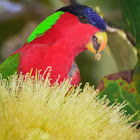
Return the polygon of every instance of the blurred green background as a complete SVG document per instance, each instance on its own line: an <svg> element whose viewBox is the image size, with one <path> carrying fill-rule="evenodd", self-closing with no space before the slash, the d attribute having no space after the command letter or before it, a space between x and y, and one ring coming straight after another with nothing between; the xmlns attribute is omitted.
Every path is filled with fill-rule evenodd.
<svg viewBox="0 0 140 140"><path fill-rule="evenodd" d="M81 75L81 81L83 85L88 82L96 87L100 81L104 76L109 74L127 70L133 69L136 63L137 58L135 49L126 38L126 34L123 32L126 28L121 12L120 0L76 0L81 4L87 5L95 10L99 7L101 10L107 23L114 25L119 28L114 32L107 32L108 36L108 46L104 50L102 54L102 60L98 61L94 59L94 55L88 51L82 53L75 59L79 67ZM19 48L24 44L31 33L37 26L40 22L44 20L47 16L53 13L53 12L61 7L69 4L69 0L0 0L0 63L2 63L6 57L7 57L12 53Z"/></svg>

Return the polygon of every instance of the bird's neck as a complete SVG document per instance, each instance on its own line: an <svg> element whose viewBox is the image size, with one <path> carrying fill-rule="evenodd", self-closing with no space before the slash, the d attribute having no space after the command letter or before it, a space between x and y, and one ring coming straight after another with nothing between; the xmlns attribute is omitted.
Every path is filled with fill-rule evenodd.
<svg viewBox="0 0 140 140"><path fill-rule="evenodd" d="M86 50L86 44L90 41L90 37L96 32L97 32L96 28L88 24L84 24L80 23L77 17L71 14L66 12L67 13L63 14L57 22L57 23L53 25L53 27L46 31L43 35L31 42L33 44L42 44L48 46L55 46L56 49L59 49L59 53L61 53L61 50L65 50L66 53L67 51L70 56L70 54L74 56L74 58L80 53L85 50Z"/></svg>
<svg viewBox="0 0 140 140"><path fill-rule="evenodd" d="M71 58L76 59L74 58L82 52L88 49L86 48L84 43L83 43L78 40L76 35L69 35L61 36L60 38L59 34L57 37L57 35L51 36L53 33L51 32L49 33L47 33L43 36L38 39L35 40L33 44L37 44L46 46L47 51L49 48L55 55L55 53L60 55L66 58L67 56L67 58Z"/></svg>

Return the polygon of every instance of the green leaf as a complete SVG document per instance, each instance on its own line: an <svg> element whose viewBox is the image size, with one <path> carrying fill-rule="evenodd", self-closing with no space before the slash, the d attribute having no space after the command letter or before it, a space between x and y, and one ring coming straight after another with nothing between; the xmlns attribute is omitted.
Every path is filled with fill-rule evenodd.
<svg viewBox="0 0 140 140"><path fill-rule="evenodd" d="M140 51L138 54L138 60L134 70L133 78L135 86L138 92L140 93ZM140 108L140 107L139 106L139 108Z"/></svg>
<svg viewBox="0 0 140 140"><path fill-rule="evenodd" d="M134 74L133 77L135 86L138 92L140 92L140 1L138 0L123 0L119 2L121 2L121 4L122 12L126 23L129 31L131 32L136 42L136 47L138 50L138 60L134 70Z"/></svg>
<svg viewBox="0 0 140 140"><path fill-rule="evenodd" d="M140 0L120 0L120 3L122 11L123 16L125 21L127 25L128 30L131 32L136 42L137 46L137 47L140 51Z"/></svg>
<svg viewBox="0 0 140 140"><path fill-rule="evenodd" d="M120 72L115 74L111 74L103 78L103 79L100 83L97 88L101 91L100 93L100 97L104 97L102 96L107 95L107 97L110 101L110 105L114 103L115 102L119 103L123 103L124 101L128 104L124 109L127 111L126 114L131 114L131 115L136 113L135 117L131 119L133 120L131 121L135 121L140 120L140 110L139 112L140 106L140 92L137 91L134 84L133 77L133 71L126 71L124 72Z"/></svg>

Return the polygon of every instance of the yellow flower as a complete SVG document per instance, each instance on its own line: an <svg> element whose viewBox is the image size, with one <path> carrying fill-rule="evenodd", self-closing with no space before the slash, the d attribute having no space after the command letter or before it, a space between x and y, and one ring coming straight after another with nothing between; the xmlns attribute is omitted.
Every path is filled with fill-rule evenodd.
<svg viewBox="0 0 140 140"><path fill-rule="evenodd" d="M125 116L124 113L123 108L125 104L108 106L109 101L105 97L101 99L98 98L96 92L93 87L89 86L87 83L82 90L79 86L75 88L71 88L70 81L66 80L59 85L57 81L53 86L50 86L49 74L45 81L44 81L38 73L34 79L27 74L25 80L21 73L19 77L15 75L9 78L9 83L5 80L0 80L0 140L65 140L80 140L84 139L87 140L91 139L96 140L138 140L140 137L140 133L136 128L136 126L131 127L133 125L128 123L131 116Z"/></svg>

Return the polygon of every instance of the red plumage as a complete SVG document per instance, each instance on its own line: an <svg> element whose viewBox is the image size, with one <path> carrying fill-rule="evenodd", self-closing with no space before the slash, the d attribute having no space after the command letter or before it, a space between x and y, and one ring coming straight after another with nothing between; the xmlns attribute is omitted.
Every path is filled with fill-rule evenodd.
<svg viewBox="0 0 140 140"><path fill-rule="evenodd" d="M79 21L78 17L70 13L66 12L57 20L57 22L52 27L52 28L46 31L43 36L37 38L28 44L26 44L21 48L15 52L13 53L20 53L20 61L18 69L18 71L23 73L24 74L25 74L30 71L33 67L33 71L32 75L34 75L36 70L42 70L41 73L42 74L48 66L52 67L51 77L52 81L50 82L54 83L60 74L60 78L59 82L63 80L64 78L68 78L69 76L68 75L71 69L72 69L72 65L76 56L80 53L85 50L87 50L86 45L90 41L92 36L97 32L99 31L97 28L89 24L84 24ZM77 85L80 81L80 74L77 68L75 70L72 75L73 78L72 83Z"/></svg>

